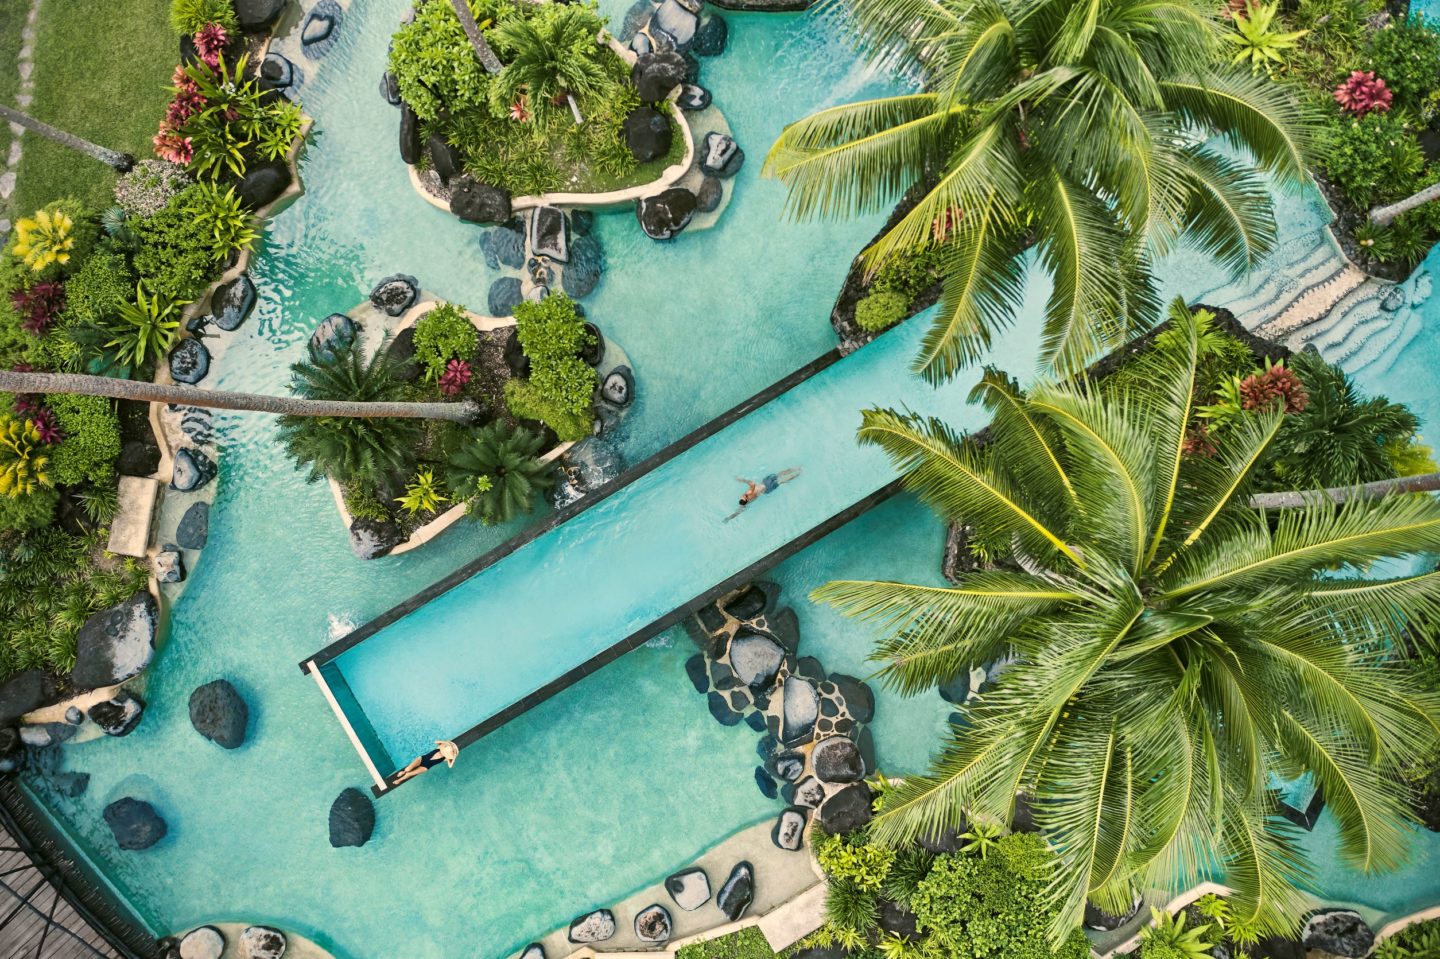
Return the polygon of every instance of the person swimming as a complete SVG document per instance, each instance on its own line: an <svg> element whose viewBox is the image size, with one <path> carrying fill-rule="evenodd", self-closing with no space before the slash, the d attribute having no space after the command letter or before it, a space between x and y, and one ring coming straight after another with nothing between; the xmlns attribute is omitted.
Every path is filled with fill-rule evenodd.
<svg viewBox="0 0 1440 959"><path fill-rule="evenodd" d="M799 468L789 468L776 473L768 474L758 482L742 477L736 476L737 481L746 484L747 490L739 497L739 508L734 512L725 518L726 523L737 516L749 505L766 493L773 492L782 484L790 481L799 476L801 471Z"/></svg>

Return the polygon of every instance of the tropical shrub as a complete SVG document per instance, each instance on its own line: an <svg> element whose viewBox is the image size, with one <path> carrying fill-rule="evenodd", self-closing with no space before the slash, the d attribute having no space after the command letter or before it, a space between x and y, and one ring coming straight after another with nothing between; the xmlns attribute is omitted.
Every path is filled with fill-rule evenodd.
<svg viewBox="0 0 1440 959"><path fill-rule="evenodd" d="M113 350L116 358L121 364L133 368L143 367L164 357L177 340L180 322L181 302L166 294L147 290L143 281L136 284L134 301L121 304L105 325L112 338L104 346Z"/></svg>
<svg viewBox="0 0 1440 959"><path fill-rule="evenodd" d="M878 891L884 886L896 857L895 849L867 843L863 834L827 835L814 844L815 855L828 880L832 882L848 883L867 890Z"/></svg>
<svg viewBox="0 0 1440 959"><path fill-rule="evenodd" d="M902 319L909 310L910 299L900 292L873 292L857 301L855 309L855 319L858 326L868 332L879 332L889 328Z"/></svg>
<svg viewBox="0 0 1440 959"><path fill-rule="evenodd" d="M88 258L66 283L67 308L79 320L91 323L100 323L115 313L122 304L130 300L135 287L135 279L123 254L100 249Z"/></svg>
<svg viewBox="0 0 1440 959"><path fill-rule="evenodd" d="M62 201L37 211L30 217L22 217L15 223L15 235L10 246L10 253L19 258L33 273L42 273L54 267L62 268L70 262L76 246L75 225L76 218Z"/></svg>
<svg viewBox="0 0 1440 959"><path fill-rule="evenodd" d="M432 469L427 467L417 471L405 488L404 494L396 498L396 502L411 515L436 512L441 505L448 501L443 492L443 485L436 480Z"/></svg>
<svg viewBox="0 0 1440 959"><path fill-rule="evenodd" d="M552 485L551 467L537 458L543 444L542 437L521 427L514 427L503 422L488 425L463 438L459 446L449 455L446 482L458 500L467 503L467 513L488 525L507 522L521 513L530 513L536 497Z"/></svg>
<svg viewBox="0 0 1440 959"><path fill-rule="evenodd" d="M46 333L59 314L66 308L66 288L64 283L57 281L45 281L34 284L27 289L16 290L10 295L11 305L19 316L21 325L25 331L38 336Z"/></svg>
<svg viewBox="0 0 1440 959"><path fill-rule="evenodd" d="M577 4L548 4L541 6L530 16L504 18L493 32L496 49L506 64L505 69L490 83L489 100L491 112L499 113L522 97L530 104L562 104L567 94L590 97L603 93L610 79L608 65L614 53L598 40L605 24L592 6Z"/></svg>
<svg viewBox="0 0 1440 959"><path fill-rule="evenodd" d="M827 584L815 597L878 624L885 636L876 650L882 680L904 693L919 692L1002 655L1016 657L985 696L957 708L959 726L927 773L884 788L870 831L877 840L896 844L962 821L1010 822L1022 783L1034 823L1056 850L1050 941L1063 941L1089 901L1116 914L1131 906L1134 888L1185 889L1199 882L1208 862L1225 862L1234 921L1258 935L1289 934L1306 907L1304 856L1265 788L1226 788L1311 772L1335 820L1338 859L1382 871L1405 860L1413 833L1401 765L1440 743L1440 716L1405 659L1407 621L1440 613L1440 574L1371 580L1349 571L1440 549L1440 503L1422 494L1355 500L1339 508L1326 501L1268 513L1249 507L1257 464L1274 448L1287 417L1277 409L1249 413L1217 438L1214 457L1184 456L1199 369L1197 324L1181 303L1171 315L1186 347L1146 379L1088 381L1042 386L1020 395L1001 377L987 377L975 392L992 416L983 446L937 423L885 410L865 411L859 439L887 451L912 489L949 521L961 518L1003 548L1000 568L963 574L956 588L850 581Z"/></svg>
<svg viewBox="0 0 1440 959"><path fill-rule="evenodd" d="M921 931L931 937L950 959L1079 959L1088 956L1088 941L1077 927L1061 937L1058 948L1052 947L1049 937L1058 913L1047 897L1047 883L1056 866L1056 858L1046 850L1044 841L1032 834L1014 834L998 839L996 854L983 858L974 855L948 854L937 856L909 903Z"/></svg>
<svg viewBox="0 0 1440 959"><path fill-rule="evenodd" d="M82 487L75 495L87 517L92 523L101 524L110 522L120 511L118 488L114 480Z"/></svg>
<svg viewBox="0 0 1440 959"><path fill-rule="evenodd" d="M776 959L776 953L770 948L759 926L748 926L733 933L711 940L694 943L680 948L676 954L676 959Z"/></svg>
<svg viewBox="0 0 1440 959"><path fill-rule="evenodd" d="M254 225L255 217L244 207L232 186L223 190L214 182L201 182L189 195L189 211L199 229L209 234L211 241L211 255L214 260L221 260L233 251L249 249L260 236Z"/></svg>
<svg viewBox="0 0 1440 959"><path fill-rule="evenodd" d="M1334 91L1334 100L1341 108L1352 115L1361 116L1371 112L1383 112L1389 110L1393 99L1393 95L1383 78L1377 77L1373 71L1363 71L1355 70Z"/></svg>
<svg viewBox="0 0 1440 959"><path fill-rule="evenodd" d="M529 382L548 399L577 418L590 417L595 389L598 383L598 376L595 370L577 356L569 356L544 364L533 364Z"/></svg>
<svg viewBox="0 0 1440 959"><path fill-rule="evenodd" d="M538 421L553 430L562 442L576 442L591 435L594 418L591 410L578 411L564 406L545 394L531 382L526 380L512 379L506 382L504 388L504 398L507 408L514 417L521 420Z"/></svg>
<svg viewBox="0 0 1440 959"><path fill-rule="evenodd" d="M1378 943L1372 955L1374 959L1428 959L1435 956L1440 956L1440 919L1429 919L1406 927Z"/></svg>
<svg viewBox="0 0 1440 959"><path fill-rule="evenodd" d="M147 218L138 221L134 227L139 247L133 258L134 271L142 278L149 289L179 302L191 302L203 292L215 269L212 234L190 212L199 194L199 185L192 185L176 196L166 207Z"/></svg>
<svg viewBox="0 0 1440 959"><path fill-rule="evenodd" d="M525 355L535 364L542 365L578 355L594 342L573 302L566 294L556 292L539 301L523 301L515 307L516 333Z"/></svg>
<svg viewBox="0 0 1440 959"><path fill-rule="evenodd" d="M1392 25L1374 35L1371 48L1371 68L1384 79L1400 105L1416 109L1428 94L1440 85L1440 73L1436 66L1440 61L1440 33L1419 16L1408 23Z"/></svg>
<svg viewBox="0 0 1440 959"><path fill-rule="evenodd" d="M14 498L28 496L40 488L54 485L48 472L49 454L34 420L3 412L0 416L0 495Z"/></svg>
<svg viewBox="0 0 1440 959"><path fill-rule="evenodd" d="M416 320L414 335L415 359L424 366L426 378L434 382L445 372L447 364L451 359L468 360L473 357L478 346L478 333L462 306L445 302Z"/></svg>
<svg viewBox="0 0 1440 959"><path fill-rule="evenodd" d="M1284 64L1289 53L1297 47L1299 39L1304 36L1304 31L1286 31L1277 29L1279 2L1266 3L1249 0L1244 11L1231 14L1236 31L1224 34L1225 39L1237 48L1232 61L1237 64L1248 64L1254 74L1262 70L1271 74L1276 66Z"/></svg>
<svg viewBox="0 0 1440 959"><path fill-rule="evenodd" d="M171 26L177 34L186 35L195 33L208 25L217 24L233 32L238 26L238 21L231 0L171 0L170 17Z"/></svg>
<svg viewBox="0 0 1440 959"><path fill-rule="evenodd" d="M1211 923L1191 924L1187 929L1188 915L1184 909L1173 915L1152 907L1152 924L1141 930L1140 937L1141 944L1140 953L1141 959L1210 959L1213 947L1220 943L1219 926Z"/></svg>
<svg viewBox="0 0 1440 959"><path fill-rule="evenodd" d="M28 494L19 496L0 496L0 532L10 532L40 529L50 525L59 499L59 492L43 485Z"/></svg>
<svg viewBox="0 0 1440 959"><path fill-rule="evenodd" d="M46 404L55 416L61 437L51 452L50 475L57 485L102 484L112 482L114 475L114 463L120 453L122 442L119 422L110 400L102 397L65 394L46 395Z"/></svg>
<svg viewBox="0 0 1440 959"><path fill-rule="evenodd" d="M242 176L253 156L268 160L282 159L301 127L301 107L285 98L265 98L256 80L246 76L247 57L243 55L231 66L220 56L213 67L203 62L176 69L173 89L174 97L153 143L158 157L187 166L199 178L215 180L223 175Z"/></svg>
<svg viewBox="0 0 1440 959"><path fill-rule="evenodd" d="M1372 112L1362 117L1337 119L1327 129L1322 157L1326 173L1331 181L1351 203L1363 208L1392 197L1405 195L1424 165L1424 158L1416 137L1405 126L1401 118L1389 112Z"/></svg>
<svg viewBox="0 0 1440 959"><path fill-rule="evenodd" d="M158 158L147 158L137 162L133 169L117 178L114 194L115 202L126 214L142 218L153 215L163 209L192 182L184 167Z"/></svg>
<svg viewBox="0 0 1440 959"><path fill-rule="evenodd" d="M413 21L403 26L392 38L389 65L402 98L422 120L434 120L447 111L454 114L486 106L490 77L476 56L455 12L448 1L418 5ZM483 31L490 28L501 4L492 1L470 2L470 7Z"/></svg>
<svg viewBox="0 0 1440 959"><path fill-rule="evenodd" d="M424 424L412 418L327 417L281 416L279 422L279 436L292 460L306 472L306 482L314 482L328 475L343 486L356 485L371 489L381 487L394 478L408 477L414 472L416 452L424 435ZM394 377L396 362L383 347L369 360L362 356L358 345L352 343L347 349L314 361L292 364L292 392L309 399L367 402L394 402L406 400L406 387Z"/></svg>
<svg viewBox="0 0 1440 959"><path fill-rule="evenodd" d="M353 518L385 521L391 518L390 508L379 501L372 489L368 488L362 484L351 482L343 485L343 498L346 509Z"/></svg>
<svg viewBox="0 0 1440 959"><path fill-rule="evenodd" d="M1298 41L1298 49L1290 55L1287 72L1298 74L1305 82L1318 89L1331 88L1365 56L1369 32L1366 22L1370 14L1384 7L1375 0L1300 0L1288 18L1290 25L1307 31Z"/></svg>
<svg viewBox="0 0 1440 959"><path fill-rule="evenodd" d="M446 362L445 371L440 375L438 384L442 394L449 396L456 396L461 394L472 378L473 371L468 361L456 358Z"/></svg>

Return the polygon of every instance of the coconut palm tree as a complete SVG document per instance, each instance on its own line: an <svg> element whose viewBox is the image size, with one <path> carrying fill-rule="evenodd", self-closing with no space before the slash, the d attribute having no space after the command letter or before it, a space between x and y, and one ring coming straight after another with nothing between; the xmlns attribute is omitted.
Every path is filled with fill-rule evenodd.
<svg viewBox="0 0 1440 959"><path fill-rule="evenodd" d="M797 218L844 217L881 211L918 184L920 199L864 252L870 269L920 249L939 248L945 278L941 304L914 368L941 381L977 359L993 333L1014 319L1030 269L1043 269L1055 279L1045 311L1043 358L1062 372L1077 371L1104 349L1159 318L1150 269L1152 259L1185 235L1239 274L1252 266L1274 243L1275 231L1264 170L1288 184L1300 184L1313 124L1298 98L1282 85L1228 64L1220 53L1218 5L1202 0L832 0L831 9L847 17L870 61L916 75L920 91L829 108L788 126L769 152L764 170L789 186L789 212ZM1249 150L1254 161L1217 149L1205 139L1218 135ZM1033 259L1017 255L1033 244Z"/></svg>
<svg viewBox="0 0 1440 959"><path fill-rule="evenodd" d="M1440 182L1428 186L1410 196L1391 204L1372 209L1368 217L1369 221L1376 226L1387 226L1400 216L1427 203L1440 198Z"/></svg>
<svg viewBox="0 0 1440 959"><path fill-rule="evenodd" d="M1109 912L1125 912L1137 888L1178 889L1223 870L1235 916L1251 933L1288 933L1307 907L1297 888L1307 873L1291 827L1277 817L1271 778L1312 774L1338 824L1339 857L1362 872L1391 868L1406 859L1411 833L1400 763L1440 742L1440 704L1399 657L1405 625L1440 613L1440 572L1372 581L1349 572L1379 559L1440 550L1440 502L1424 495L1358 499L1339 507L1321 497L1269 516L1246 505L1251 474L1282 426L1280 411L1248 413L1227 431L1214 458L1185 454L1197 366L1197 321L1178 303L1173 316L1183 347L1158 356L1151 375L1120 390L1083 381L1020 393L1004 375L988 374L974 391L994 417L983 445L932 422L882 410L865 412L859 440L883 448L905 473L907 485L948 520L964 519L997 562L944 588L889 582L832 582L815 597L880 625L886 635L876 651L884 680L906 693L919 692L980 664L1013 657L994 685L969 703L929 773L883 791L871 834L888 841L907 841L961 821L1009 822L1022 792L1040 829L1062 858L1052 892L1060 904L1056 941L1078 921L1087 899Z"/></svg>
<svg viewBox="0 0 1440 959"><path fill-rule="evenodd" d="M536 496L552 485L551 466L537 458L544 439L531 431L501 421L478 430L450 455L446 481L457 499L467 502L467 511L488 525L506 522L523 512L530 512Z"/></svg>
<svg viewBox="0 0 1440 959"><path fill-rule="evenodd" d="M449 0L480 62L490 74L500 74L504 67L485 39L476 20L467 0Z"/></svg>
<svg viewBox="0 0 1440 959"><path fill-rule="evenodd" d="M533 16L511 18L501 23L495 30L497 45L508 54L509 62L497 81L494 97L507 107L522 94L527 94L530 104L560 103L576 95L584 96L598 93L605 88L608 76L602 55L609 55L609 50L598 45L597 39L602 23L592 11L582 6L554 4L541 6Z"/></svg>
<svg viewBox="0 0 1440 959"><path fill-rule="evenodd" d="M170 385L100 376L59 373L0 370L0 391L19 394L77 394L150 402L179 404L211 408L278 414L290 417L323 417L438 419L473 424L480 410L473 402L447 403L428 403L369 400L359 395L334 398L312 398L211 390L179 384Z"/></svg>
<svg viewBox="0 0 1440 959"><path fill-rule="evenodd" d="M423 435L423 425L415 419L384 419L345 417L310 417L283 415L279 422L279 435L292 459L301 467L309 467L307 481L313 482L327 476L341 483L376 489L395 477L408 476ZM292 389L309 400L369 403L396 403L403 397L406 387L395 375L397 363L383 347L367 360L355 343L325 354L315 360L292 364Z"/></svg>
<svg viewBox="0 0 1440 959"><path fill-rule="evenodd" d="M105 164L122 173L130 170L134 164L134 157L128 154L109 149L74 135L30 116L16 109L0 104L0 119L17 124L29 131Z"/></svg>

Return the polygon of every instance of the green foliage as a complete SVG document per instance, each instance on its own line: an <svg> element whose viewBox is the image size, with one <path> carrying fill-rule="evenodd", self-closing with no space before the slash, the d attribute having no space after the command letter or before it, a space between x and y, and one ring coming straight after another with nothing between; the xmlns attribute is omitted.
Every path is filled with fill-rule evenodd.
<svg viewBox="0 0 1440 959"><path fill-rule="evenodd" d="M758 926L748 926L731 934L707 941L690 944L679 949L676 954L676 959L776 959L776 954L769 946Z"/></svg>
<svg viewBox="0 0 1440 959"><path fill-rule="evenodd" d="M1424 166L1424 158L1416 138L1405 126L1402 118L1389 112L1373 112L1359 118L1335 117L1327 129L1322 154L1326 174L1347 200L1359 207L1368 208L1376 203L1406 195Z"/></svg>
<svg viewBox="0 0 1440 959"><path fill-rule="evenodd" d="M577 439L589 434L594 391L598 383L598 374L577 355L594 341L573 303L564 293L555 293L538 302L523 302L515 308L518 339L532 366L526 390L506 384L506 397L512 413L520 418L541 419L563 438ZM528 412L517 411L511 399L513 393ZM536 398L527 394L533 391L540 401L537 408Z"/></svg>
<svg viewBox="0 0 1440 959"><path fill-rule="evenodd" d="M135 301L122 303L105 325L112 337L104 346L114 350L119 362L132 368L140 368L163 358L177 340L180 321L181 302L164 293L147 290L145 283L136 283Z"/></svg>
<svg viewBox="0 0 1440 959"><path fill-rule="evenodd" d="M422 120L434 120L446 112L458 114L486 105L490 77L477 57L449 1L420 4L412 22L403 26L392 38L389 66L396 79L401 97ZM479 3L471 1L470 7L483 31L498 5L484 0Z"/></svg>
<svg viewBox="0 0 1440 959"><path fill-rule="evenodd" d="M5 413L0 415L0 495L14 498L28 496L40 488L53 485L49 472L49 447L44 444L33 421Z"/></svg>
<svg viewBox="0 0 1440 959"><path fill-rule="evenodd" d="M877 333L889 328L904 318L909 309L910 299L900 292L873 292L857 301L855 309L855 321L864 330Z"/></svg>
<svg viewBox="0 0 1440 959"><path fill-rule="evenodd" d="M92 523L101 524L110 522L119 512L120 507L118 493L118 486L112 481L87 486L79 490L76 495L86 515Z"/></svg>
<svg viewBox="0 0 1440 959"><path fill-rule="evenodd" d="M1373 954L1373 959L1432 959L1440 954L1440 919L1429 919L1406 927L1378 943Z"/></svg>
<svg viewBox="0 0 1440 959"><path fill-rule="evenodd" d="M494 423L462 437L459 446L449 455L446 479L456 498L467 503L467 513L488 525L507 522L517 515L530 512L536 497L552 485L551 467L537 458L543 444L542 437L523 428L517 428L504 423Z"/></svg>
<svg viewBox="0 0 1440 959"><path fill-rule="evenodd" d="M1300 0L1294 12L1288 19L1291 25L1306 32L1299 40L1299 49L1291 56L1288 72L1296 74L1309 85L1327 94L1359 63L1368 39L1366 20L1370 14L1383 7L1383 3L1372 0Z"/></svg>
<svg viewBox="0 0 1440 959"><path fill-rule="evenodd" d="M1083 959L1088 953L1088 941L1077 927L1054 949L1046 936L1056 913L1045 892L1054 864L1053 853L1037 876L1035 836L1011 835L997 840L996 854L984 858L965 854L937 855L926 878L921 881L910 903L920 929L931 937L949 959ZM1017 871L1011 864L1012 853L1024 871Z"/></svg>
<svg viewBox="0 0 1440 959"><path fill-rule="evenodd" d="M384 521L391 519L390 509L375 496L372 490L361 484L351 482L343 485L344 506L353 518Z"/></svg>
<svg viewBox="0 0 1440 959"><path fill-rule="evenodd" d="M896 858L895 850L882 846L868 844L862 834L852 834L848 836L828 835L815 844L815 853L820 866L831 881L848 883L872 892L880 889L885 883Z"/></svg>
<svg viewBox="0 0 1440 959"><path fill-rule="evenodd" d="M1218 926L1210 923L1187 927L1187 912L1183 910L1173 915L1152 907L1152 924L1141 930L1141 959L1209 959L1213 945L1218 943Z"/></svg>
<svg viewBox="0 0 1440 959"><path fill-rule="evenodd" d="M558 105L568 93L580 98L602 94L610 80L608 66L614 55L609 47L597 41L605 24L591 4L545 4L526 16L511 16L503 19L494 32L496 50L507 65L490 87L490 110L499 115L522 95L531 106Z"/></svg>
<svg viewBox="0 0 1440 959"><path fill-rule="evenodd" d="M133 259L133 267L148 289L182 303L193 301L203 292L215 270L212 235L190 211L201 194L199 185L192 185L181 192L159 212L136 223L134 229L140 246Z"/></svg>
<svg viewBox="0 0 1440 959"><path fill-rule="evenodd" d="M1231 14L1236 31L1224 34L1225 39L1237 48L1232 61L1237 64L1248 64L1253 72L1265 71L1271 74L1276 66L1284 64L1288 55L1297 47L1299 41L1304 35L1304 31L1286 31L1279 29L1278 0L1268 3L1249 0L1244 11Z"/></svg>
<svg viewBox="0 0 1440 959"><path fill-rule="evenodd" d="M403 495L396 498L396 502L411 515L436 512L442 504L449 502L443 491L443 485L434 477L433 470L427 467L417 471L406 487Z"/></svg>
<svg viewBox="0 0 1440 959"><path fill-rule="evenodd" d="M1401 477L1411 476L1440 471L1440 466L1434 461L1432 448L1420 443L1413 437L1406 438L1394 437L1384 443L1384 455L1389 462L1391 471L1394 476Z"/></svg>
<svg viewBox="0 0 1440 959"><path fill-rule="evenodd" d="M172 27L177 34L188 35L198 32L202 27L214 23L220 24L228 31L234 31L239 25L231 0L171 0L170 13L170 20Z"/></svg>
<svg viewBox="0 0 1440 959"><path fill-rule="evenodd" d="M889 261L877 271L869 289L872 294L893 292L904 295L908 302L941 279L942 259L934 249L928 250L918 250L907 256L897 256Z"/></svg>
<svg viewBox="0 0 1440 959"><path fill-rule="evenodd" d="M1370 67L1384 80L1394 96L1396 107L1418 108L1429 94L1440 86L1440 71L1436 68L1440 60L1440 33L1418 16L1408 23L1393 24L1375 35L1372 42Z"/></svg>
<svg viewBox="0 0 1440 959"><path fill-rule="evenodd" d="M883 890L886 897L899 903L908 903L929 871L934 858L933 854L918 846L909 846L901 849L897 852L886 879Z"/></svg>
<svg viewBox="0 0 1440 959"><path fill-rule="evenodd" d="M199 178L213 180L226 176L242 177L254 156L269 160L278 160L286 154L301 125L300 106L283 97L266 99L257 81L246 75L247 56L242 56L231 66L222 57L215 71L200 63L185 68L185 76L203 101L203 106L184 120L176 134L193 142L193 155L187 167Z"/></svg>
<svg viewBox="0 0 1440 959"><path fill-rule="evenodd" d="M260 236L254 225L255 218L242 204L233 187L223 189L213 182L201 182L190 195L188 209L200 229L209 234L211 241L211 256L217 261L225 258L231 251L249 249Z"/></svg>
<svg viewBox="0 0 1440 959"><path fill-rule="evenodd" d="M80 320L89 323L100 323L115 313L120 306L130 300L135 287L135 280L124 255L104 249L95 251L66 283L67 310Z"/></svg>
<svg viewBox="0 0 1440 959"><path fill-rule="evenodd" d="M575 442L591 435L594 417L592 411L587 409L582 412L564 407L545 394L529 380L512 379L505 382L504 397L506 405L512 415L521 420L539 421L552 429L562 442Z"/></svg>
<svg viewBox="0 0 1440 959"><path fill-rule="evenodd" d="M393 478L410 476L414 472L416 453L425 432L422 422L411 418L281 416L279 422L279 437L298 467L308 470L306 480L312 483L328 475L343 486L380 487ZM366 402L398 402L406 399L406 386L395 378L395 362L383 346L368 362L361 354L357 344L336 355L292 365L292 392L309 399Z"/></svg>
<svg viewBox="0 0 1440 959"><path fill-rule="evenodd" d="M76 636L80 627L92 614L123 601L145 587L149 569L142 563L102 553L105 530L85 537L74 537L53 526L16 537L7 537L0 549L0 615L7 627L0 639L0 678L25 669L41 668L64 673L74 666Z"/></svg>
<svg viewBox="0 0 1440 959"><path fill-rule="evenodd" d="M20 496L0 496L0 531L6 532L39 529L50 525L59 497L58 491L48 487L39 487L29 494Z"/></svg>
<svg viewBox="0 0 1440 959"><path fill-rule="evenodd" d="M415 325L414 339L415 357L425 368L427 380L434 382L444 371L446 364L451 358L472 359L478 346L478 333L462 306L445 302L418 319Z"/></svg>
<svg viewBox="0 0 1440 959"><path fill-rule="evenodd" d="M120 453L122 443L119 421L109 400L103 397L66 394L48 394L45 403L54 413L63 434L63 440L52 450L50 471L53 481L58 485L99 484L109 483L114 478L114 463Z"/></svg>
<svg viewBox="0 0 1440 959"><path fill-rule="evenodd" d="M853 882L832 879L828 885L825 906L826 921L834 928L859 933L867 933L876 927L879 916L879 904L878 893L873 889L864 887Z"/></svg>

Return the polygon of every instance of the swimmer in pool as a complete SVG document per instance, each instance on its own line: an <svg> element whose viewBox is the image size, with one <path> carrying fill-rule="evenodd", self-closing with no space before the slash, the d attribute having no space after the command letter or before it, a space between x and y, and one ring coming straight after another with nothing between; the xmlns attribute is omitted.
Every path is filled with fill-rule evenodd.
<svg viewBox="0 0 1440 959"><path fill-rule="evenodd" d="M737 516L749 505L766 493L774 491L782 484L792 480L800 475L801 470L797 468L790 468L777 473L768 474L758 482L737 476L736 480L748 486L746 490L739 498L739 509L725 518L726 523Z"/></svg>

